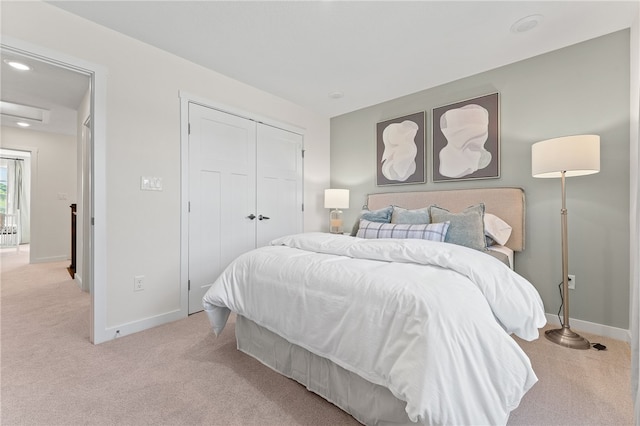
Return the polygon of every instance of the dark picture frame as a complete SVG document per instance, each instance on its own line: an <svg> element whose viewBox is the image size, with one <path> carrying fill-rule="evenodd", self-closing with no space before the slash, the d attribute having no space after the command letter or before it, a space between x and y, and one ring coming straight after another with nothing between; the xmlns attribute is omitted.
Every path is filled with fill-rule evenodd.
<svg viewBox="0 0 640 426"><path fill-rule="evenodd" d="M500 123L499 92L489 94L439 107L432 109L432 159L433 182L440 182L479 179L500 178Z"/></svg>
<svg viewBox="0 0 640 426"><path fill-rule="evenodd" d="M376 123L377 146L376 185L381 186L425 183L426 179L425 118L426 113L423 111Z"/></svg>

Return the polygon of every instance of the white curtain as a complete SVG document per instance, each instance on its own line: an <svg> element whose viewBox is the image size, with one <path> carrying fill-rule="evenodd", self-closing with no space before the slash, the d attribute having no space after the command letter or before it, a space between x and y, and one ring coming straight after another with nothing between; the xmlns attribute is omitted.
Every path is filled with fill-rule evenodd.
<svg viewBox="0 0 640 426"><path fill-rule="evenodd" d="M17 215L19 222L21 239L19 243L29 243L30 239L29 200L29 178L28 167L25 167L25 163L28 159L23 160L7 160L7 213Z"/></svg>
<svg viewBox="0 0 640 426"><path fill-rule="evenodd" d="M16 172L17 192L16 190L17 203L20 217L21 231L21 239L20 243L29 243L30 239L30 207L29 203L30 199L29 192L30 188L29 179L28 166L29 159L25 159L24 161L16 161Z"/></svg>

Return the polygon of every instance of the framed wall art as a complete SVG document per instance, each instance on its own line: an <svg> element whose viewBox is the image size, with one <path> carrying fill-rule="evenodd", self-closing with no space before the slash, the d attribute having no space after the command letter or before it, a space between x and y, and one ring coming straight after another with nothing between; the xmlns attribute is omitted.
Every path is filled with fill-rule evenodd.
<svg viewBox="0 0 640 426"><path fill-rule="evenodd" d="M438 182L477 179L500 178L499 96L498 92L432 109L432 135L433 181Z"/></svg>
<svg viewBox="0 0 640 426"><path fill-rule="evenodd" d="M378 186L425 183L425 111L408 115L378 123L376 128L377 142L377 151L376 182Z"/></svg>

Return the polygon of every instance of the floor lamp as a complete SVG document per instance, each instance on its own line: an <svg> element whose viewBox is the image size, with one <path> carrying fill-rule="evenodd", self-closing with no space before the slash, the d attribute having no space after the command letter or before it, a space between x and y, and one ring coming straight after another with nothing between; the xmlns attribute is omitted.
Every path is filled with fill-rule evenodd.
<svg viewBox="0 0 640 426"><path fill-rule="evenodd" d="M557 344L574 349L590 349L590 342L570 329L569 320L568 257L568 240L565 178L598 173L600 169L600 137L596 135L577 135L550 139L532 144L532 176L538 178L561 178L562 199L561 218L562 260L562 300L563 319L562 328L545 331L546 338Z"/></svg>

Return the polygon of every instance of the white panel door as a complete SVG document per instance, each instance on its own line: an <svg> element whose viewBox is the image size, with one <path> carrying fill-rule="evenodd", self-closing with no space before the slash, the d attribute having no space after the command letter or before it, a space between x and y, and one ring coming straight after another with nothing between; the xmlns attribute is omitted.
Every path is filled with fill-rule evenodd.
<svg viewBox="0 0 640 426"><path fill-rule="evenodd" d="M256 247L256 220L249 218L255 216L256 184L256 122L195 104L189 104L189 232L189 314L202 310L202 297L226 266L237 256Z"/></svg>
<svg viewBox="0 0 640 426"><path fill-rule="evenodd" d="M257 208L258 221L257 226L257 247L264 246L273 239L281 236L303 232L303 160L302 155L303 139L301 135L266 125L258 124L257 135Z"/></svg>

